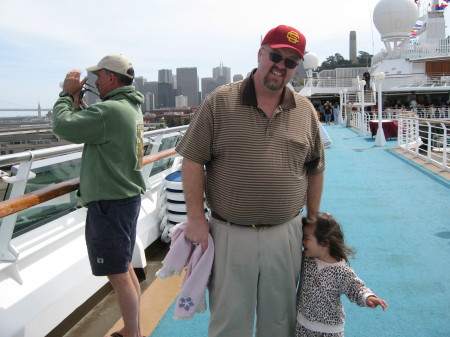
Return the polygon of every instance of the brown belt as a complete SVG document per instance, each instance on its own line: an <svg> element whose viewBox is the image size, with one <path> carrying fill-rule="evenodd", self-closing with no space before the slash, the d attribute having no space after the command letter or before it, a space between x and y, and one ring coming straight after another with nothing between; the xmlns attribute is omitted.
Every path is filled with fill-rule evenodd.
<svg viewBox="0 0 450 337"><path fill-rule="evenodd" d="M260 229L268 227L276 226L277 225L261 224L248 224L250 225L239 224L229 221L221 217L220 215L213 211L211 211L211 216L218 220L229 223L232 225L234 225L251 228L256 229Z"/></svg>

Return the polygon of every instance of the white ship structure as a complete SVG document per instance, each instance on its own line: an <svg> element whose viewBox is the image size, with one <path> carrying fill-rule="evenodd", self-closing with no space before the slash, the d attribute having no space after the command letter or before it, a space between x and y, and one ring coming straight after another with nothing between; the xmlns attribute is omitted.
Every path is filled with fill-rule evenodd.
<svg viewBox="0 0 450 337"><path fill-rule="evenodd" d="M314 73L312 68L316 67L317 63L305 61L305 67L309 76L307 84L299 92L315 101L315 97L331 96L341 96L341 102L355 104L359 109L361 102L362 75L366 70L371 74L370 91L365 93L365 107L377 105L377 82L373 75L383 73L384 77L382 81L382 103L383 108L400 106L404 110L417 110L418 105L422 117L432 117L442 111L433 111L430 107L440 108L444 106L445 110L442 114L449 118L447 105L450 100L450 40L445 34L446 23L444 15L447 5L446 0L442 3L438 0L429 2L409 0L380 0L373 11L373 23L380 34L385 48L372 57L371 67L345 68L339 68L332 70L324 70L319 73Z"/></svg>

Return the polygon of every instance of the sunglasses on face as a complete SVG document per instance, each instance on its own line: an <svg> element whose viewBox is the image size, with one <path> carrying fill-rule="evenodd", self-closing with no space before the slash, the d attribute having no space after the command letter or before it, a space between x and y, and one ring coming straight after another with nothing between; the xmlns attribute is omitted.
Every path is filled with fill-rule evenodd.
<svg viewBox="0 0 450 337"><path fill-rule="evenodd" d="M282 55L278 53L271 51L273 52L269 52L269 58L272 62L277 63L282 62L280 61L284 60L285 67L289 69L293 69L297 67L299 64L295 61L291 59L287 58L283 59Z"/></svg>

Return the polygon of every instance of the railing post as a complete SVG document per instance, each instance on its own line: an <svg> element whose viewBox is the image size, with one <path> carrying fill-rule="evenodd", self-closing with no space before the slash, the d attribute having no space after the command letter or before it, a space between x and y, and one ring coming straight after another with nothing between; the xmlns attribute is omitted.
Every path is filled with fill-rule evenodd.
<svg viewBox="0 0 450 337"><path fill-rule="evenodd" d="M441 171L445 172L446 171L450 170L447 166L447 161L448 155L447 151L448 145L447 134L448 136L448 130L445 124L443 123L441 123L443 130L443 151L442 162Z"/></svg>
<svg viewBox="0 0 450 337"><path fill-rule="evenodd" d="M419 150L420 132L420 124L418 119L414 120L414 138L416 139L415 150L415 157L418 157L419 155Z"/></svg>
<svg viewBox="0 0 450 337"><path fill-rule="evenodd" d="M430 163L431 162L432 142L431 128L431 124L427 121L426 123L428 128L428 132L427 147L427 158L426 163Z"/></svg>
<svg viewBox="0 0 450 337"><path fill-rule="evenodd" d="M0 262L12 262L16 261L18 257L18 253L10 243L18 215L18 213L15 213L3 218L0 228ZM30 178L34 178L30 176L33 158L33 154L31 152L31 159L25 162L21 162L16 176L8 178L2 178L9 183L13 183L10 196L12 198L23 195L26 187L27 181Z"/></svg>
<svg viewBox="0 0 450 337"><path fill-rule="evenodd" d="M344 97L343 98L344 102L345 116L344 122L344 126L348 127L350 126L350 122L351 118L350 119L349 112L346 110L348 109L347 102L347 93L348 91L345 87L343 90Z"/></svg>
<svg viewBox="0 0 450 337"><path fill-rule="evenodd" d="M366 83L366 81L362 80L360 82L359 80L360 98L360 127L359 136L365 136L367 133L367 127L365 121L365 114L364 110L365 106L364 102L365 98L364 97L364 87Z"/></svg>

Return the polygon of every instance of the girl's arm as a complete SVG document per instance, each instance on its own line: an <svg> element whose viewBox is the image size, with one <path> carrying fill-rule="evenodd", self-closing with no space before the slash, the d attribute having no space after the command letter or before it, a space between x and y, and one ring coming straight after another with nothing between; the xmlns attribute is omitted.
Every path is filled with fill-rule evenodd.
<svg viewBox="0 0 450 337"><path fill-rule="evenodd" d="M351 302L355 302L359 306L367 306L371 307L373 299L377 299L374 303L380 304L378 299L374 293L370 289L366 287L365 283L360 279L350 267L346 266L343 270L343 278L342 283L343 287L343 291L347 297ZM369 298L374 298L370 300Z"/></svg>

